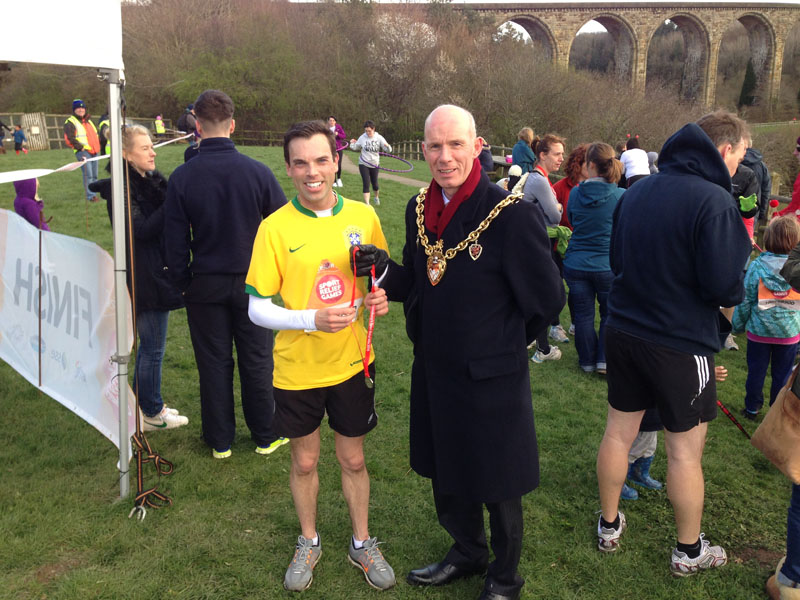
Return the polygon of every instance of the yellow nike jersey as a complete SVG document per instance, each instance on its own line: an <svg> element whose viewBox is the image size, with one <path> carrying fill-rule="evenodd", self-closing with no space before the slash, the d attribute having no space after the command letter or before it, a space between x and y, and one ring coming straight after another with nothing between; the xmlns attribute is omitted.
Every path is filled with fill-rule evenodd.
<svg viewBox="0 0 800 600"><path fill-rule="evenodd" d="M321 217L302 206L297 198L270 215L262 222L256 236L246 282L246 292L263 298L280 295L286 308L296 310L349 306L353 295L354 276L350 266L351 245L371 244L388 251L387 244L377 215L373 207L337 196L337 202L330 217ZM359 314L351 326L335 333L317 331L287 330L279 331L275 340L273 380L275 387L292 390L318 388L341 383L363 369L362 360L366 338L362 305L368 278L362 277L356 283L355 302Z"/></svg>

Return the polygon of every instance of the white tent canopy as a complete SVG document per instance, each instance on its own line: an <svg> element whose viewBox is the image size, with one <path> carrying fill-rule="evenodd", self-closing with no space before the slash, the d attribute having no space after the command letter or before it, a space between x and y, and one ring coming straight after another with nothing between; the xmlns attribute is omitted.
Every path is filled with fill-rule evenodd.
<svg viewBox="0 0 800 600"><path fill-rule="evenodd" d="M121 90L124 83L122 44L121 0L82 0L78 5L61 0L16 0L3 5L3 24L14 24L5 28L0 36L0 61L55 64L97 68L109 87L109 117L111 131L121 131ZM122 153L120 136L111 136L111 159L112 191L117 348L116 356L111 358L117 363L117 375L120 381L128 382L129 343L127 330L126 285L126 268L122 176ZM119 441L120 497L126 497L130 492L128 467L130 456L129 435L127 418L128 410L127 385L119 385ZM76 89L74 94L80 97L80 90Z"/></svg>
<svg viewBox="0 0 800 600"><path fill-rule="evenodd" d="M12 62L30 62L114 69L123 70L121 12L120 0L82 0L77 5L63 0L24 0L4 3L2 18L4 25L0 41L0 60Z"/></svg>

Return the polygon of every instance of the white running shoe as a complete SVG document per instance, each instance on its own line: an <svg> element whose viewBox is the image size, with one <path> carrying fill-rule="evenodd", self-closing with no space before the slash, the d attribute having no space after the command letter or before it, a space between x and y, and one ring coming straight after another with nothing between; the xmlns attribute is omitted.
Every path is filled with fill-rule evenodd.
<svg viewBox="0 0 800 600"><path fill-rule="evenodd" d="M574 323L571 323L568 330L568 334L574 336L575 334L575 327Z"/></svg>
<svg viewBox="0 0 800 600"><path fill-rule="evenodd" d="M675 576L683 577L695 574L700 570L723 566L727 563L727 556L725 550L720 546L711 546L709 541L704 539L704 533L700 533L701 551L697 558L689 558L687 554L675 548L673 549L670 567L671 573Z"/></svg>
<svg viewBox="0 0 800 600"><path fill-rule="evenodd" d="M549 337L556 342L561 343L569 343L569 339L563 327L560 324L555 326L551 326L549 332Z"/></svg>
<svg viewBox="0 0 800 600"><path fill-rule="evenodd" d="M724 349L729 350L738 351L739 347L734 338L733 334L728 334L728 335L724 343Z"/></svg>
<svg viewBox="0 0 800 600"><path fill-rule="evenodd" d="M598 549L603 552L612 553L618 549L619 545L619 540L627 525L625 516L620 510L619 514L620 524L618 529L602 527L600 519L598 519L597 531L598 539Z"/></svg>
<svg viewBox="0 0 800 600"><path fill-rule="evenodd" d="M541 363L545 361L553 361L561 359L562 354L559 348L554 345L550 345L550 352L546 354L537 349L531 358L534 363Z"/></svg>
<svg viewBox="0 0 800 600"><path fill-rule="evenodd" d="M152 431L164 429L174 429L188 424L188 418L179 414L177 410L169 408L165 406L158 415L151 417L142 414L142 423L144 431Z"/></svg>

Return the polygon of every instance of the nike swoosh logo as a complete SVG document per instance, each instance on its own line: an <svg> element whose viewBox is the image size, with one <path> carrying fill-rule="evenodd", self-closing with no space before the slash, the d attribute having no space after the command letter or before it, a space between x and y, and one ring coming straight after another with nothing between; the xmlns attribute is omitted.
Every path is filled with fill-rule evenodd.
<svg viewBox="0 0 800 600"><path fill-rule="evenodd" d="M289 252L292 253L293 253L305 246L307 244L303 244L295 248L289 248Z"/></svg>
<svg viewBox="0 0 800 600"><path fill-rule="evenodd" d="M143 421L150 426L160 428L164 428L168 427L166 422L162 422L159 424L153 423L146 420Z"/></svg>

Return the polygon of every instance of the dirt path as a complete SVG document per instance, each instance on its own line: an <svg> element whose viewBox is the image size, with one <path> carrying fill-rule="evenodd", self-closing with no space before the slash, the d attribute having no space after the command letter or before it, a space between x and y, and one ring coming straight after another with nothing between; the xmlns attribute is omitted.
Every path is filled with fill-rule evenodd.
<svg viewBox="0 0 800 600"><path fill-rule="evenodd" d="M430 179L424 181L396 174L381 171L380 176L381 179L386 179L418 188L428 186ZM342 162L343 171L348 173L355 174L359 173L357 163L354 163L348 153L343 153ZM411 172L416 175L417 171L416 170ZM429 173L425 173L426 177Z"/></svg>

